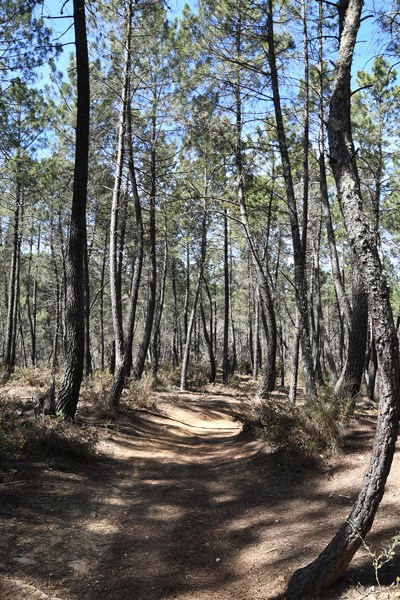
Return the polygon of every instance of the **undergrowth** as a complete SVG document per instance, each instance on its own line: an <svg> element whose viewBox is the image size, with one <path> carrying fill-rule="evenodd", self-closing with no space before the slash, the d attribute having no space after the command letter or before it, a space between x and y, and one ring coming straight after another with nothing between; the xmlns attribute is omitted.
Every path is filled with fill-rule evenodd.
<svg viewBox="0 0 400 600"><path fill-rule="evenodd" d="M321 456L327 458L337 453L340 447L341 432L346 419L346 403L342 401L336 401L333 396L326 393L321 395L317 399L300 406L291 404L286 400L277 400L272 397L264 401L255 408L250 407L245 413L244 420L247 427L263 438L275 449L280 449L290 455L309 457Z"/></svg>
<svg viewBox="0 0 400 600"><path fill-rule="evenodd" d="M88 461L95 457L95 446L97 439L93 429L89 427L63 421L59 418L48 416L39 416L38 418L21 416L18 410L18 405L2 397L0 401L0 480L6 479L8 475L12 461L18 458L24 453L35 454L43 454L49 457L58 457Z"/></svg>
<svg viewBox="0 0 400 600"><path fill-rule="evenodd" d="M150 373L146 373L140 380L131 382L129 386L124 390L123 403L134 409L156 410L156 402L154 394L154 391L158 385L157 379Z"/></svg>
<svg viewBox="0 0 400 600"><path fill-rule="evenodd" d="M24 368L20 368L16 369L11 378L11 381L16 382L20 385L27 385L38 388L45 388L50 386L52 379L52 374L51 369L47 368L29 367ZM61 377L58 373L57 380Z"/></svg>
<svg viewBox="0 0 400 600"><path fill-rule="evenodd" d="M45 418L31 419L25 421L23 429L24 445L23 444L24 451L42 453L52 457L61 457L86 461L93 459L95 455L95 446L97 439L95 432L91 428L73 423L66 422L54 417L43 417Z"/></svg>
<svg viewBox="0 0 400 600"><path fill-rule="evenodd" d="M16 458L20 452L24 445L24 438L16 422L16 417L10 412L8 403L2 396L0 399L0 482L6 478L8 472L11 459Z"/></svg>

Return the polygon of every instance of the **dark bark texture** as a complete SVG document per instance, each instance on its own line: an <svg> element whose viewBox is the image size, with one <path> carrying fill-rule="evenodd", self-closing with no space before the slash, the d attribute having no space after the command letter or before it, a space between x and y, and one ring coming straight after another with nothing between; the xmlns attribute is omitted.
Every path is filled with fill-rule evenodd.
<svg viewBox="0 0 400 600"><path fill-rule="evenodd" d="M55 409L67 418L74 418L78 402L83 373L85 328L84 327L84 255L86 244L86 216L89 140L90 91L89 78L89 68L84 0L74 0L74 21L77 73L77 117L73 192L68 249L66 332L66 363L63 380L59 392Z"/></svg>

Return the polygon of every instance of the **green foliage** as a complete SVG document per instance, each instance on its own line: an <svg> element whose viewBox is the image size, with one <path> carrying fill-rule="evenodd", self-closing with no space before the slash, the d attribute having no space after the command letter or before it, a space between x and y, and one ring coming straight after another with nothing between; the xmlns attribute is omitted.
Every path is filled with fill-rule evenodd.
<svg viewBox="0 0 400 600"><path fill-rule="evenodd" d="M364 548L371 558L374 569L376 582L380 588L381 585L379 573L383 566L392 562L396 555L396 551L400 548L400 534L392 537L389 545L384 547L379 551L372 549L370 545L367 544L364 538L360 535L356 526L352 521L347 521L353 531L361 540ZM400 578L396 577L396 583L399 584Z"/></svg>

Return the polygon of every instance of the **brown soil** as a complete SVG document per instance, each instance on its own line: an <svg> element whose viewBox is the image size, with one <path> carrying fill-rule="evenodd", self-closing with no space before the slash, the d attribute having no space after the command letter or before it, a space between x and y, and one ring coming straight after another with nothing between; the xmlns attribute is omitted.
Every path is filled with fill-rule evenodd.
<svg viewBox="0 0 400 600"><path fill-rule="evenodd" d="M290 462L282 453L270 450L264 443L246 438L232 414L244 398L233 390L216 387L207 393L158 393L156 412L124 410L116 422L98 423L98 457L88 465L33 456L19 459L13 481L0 484L0 600L56 599L63 600L268 600L280 593L292 571L313 559L347 516L358 491L368 460L375 423L375 414L363 407L347 430L344 451L336 460L305 465ZM370 555L362 548L344 578L324 599L400 598L392 584L400 573L400 561L380 571L383 587L378 590ZM400 461L397 455L390 477L385 496L368 543L375 549L387 544L399 529L399 479Z"/></svg>

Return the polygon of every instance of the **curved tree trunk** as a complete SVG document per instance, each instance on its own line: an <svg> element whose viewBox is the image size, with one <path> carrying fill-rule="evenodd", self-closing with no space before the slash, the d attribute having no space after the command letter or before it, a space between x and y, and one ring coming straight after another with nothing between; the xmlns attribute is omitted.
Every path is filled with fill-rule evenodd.
<svg viewBox="0 0 400 600"><path fill-rule="evenodd" d="M79 393L83 375L84 349L84 304L82 291L84 287L84 258L86 235L86 214L89 144L90 84L85 12L85 5L84 0L73 0L77 74L77 116L73 194L68 248L67 295L66 328L66 365L63 379L59 392L56 404L56 410L68 418L74 418L79 398Z"/></svg>
<svg viewBox="0 0 400 600"><path fill-rule="evenodd" d="M398 428L400 393L400 372L398 342L389 299L389 293L376 245L376 241L364 213L351 130L350 109L350 87L352 58L361 15L362 0L350 0L345 11L331 99L328 133L332 166L348 237L364 282L365 287L368 291L378 358L381 371L381 393L379 414L375 439L370 464L365 474L360 493L350 514L330 543L312 563L296 572L289 582L286 595L290 599L299 599L321 594L324 589L337 580L346 568L371 527L384 492L384 488L393 457Z"/></svg>

